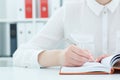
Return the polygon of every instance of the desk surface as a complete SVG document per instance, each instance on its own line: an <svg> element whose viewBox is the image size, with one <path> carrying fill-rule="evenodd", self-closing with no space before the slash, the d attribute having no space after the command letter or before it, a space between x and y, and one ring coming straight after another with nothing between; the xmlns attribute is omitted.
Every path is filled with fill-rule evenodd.
<svg viewBox="0 0 120 80"><path fill-rule="evenodd" d="M104 75L59 75L59 68L55 68L43 69L30 69L26 68L10 67L0 67L0 80L120 80L120 74Z"/></svg>

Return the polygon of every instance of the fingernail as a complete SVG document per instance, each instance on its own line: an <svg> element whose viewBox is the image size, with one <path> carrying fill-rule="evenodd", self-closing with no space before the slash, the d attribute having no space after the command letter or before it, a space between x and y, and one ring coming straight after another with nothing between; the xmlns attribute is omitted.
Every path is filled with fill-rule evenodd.
<svg viewBox="0 0 120 80"><path fill-rule="evenodd" d="M97 62L98 62L98 59L94 60Z"/></svg>

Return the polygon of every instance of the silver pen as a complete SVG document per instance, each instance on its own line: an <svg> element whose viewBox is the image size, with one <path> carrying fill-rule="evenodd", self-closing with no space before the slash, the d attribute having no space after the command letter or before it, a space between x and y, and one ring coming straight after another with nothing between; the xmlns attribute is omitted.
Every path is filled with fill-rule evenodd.
<svg viewBox="0 0 120 80"><path fill-rule="evenodd" d="M74 43L72 40L68 39L66 39L66 43L67 42L70 44L77 45L75 46L79 45L79 43L74 41ZM93 57L91 56L90 56L93 61L95 61ZM80 48L80 47L79 46L79 48Z"/></svg>
<svg viewBox="0 0 120 80"><path fill-rule="evenodd" d="M70 44L76 45L77 47L77 42L73 42L73 41L69 39L65 39L66 42Z"/></svg>

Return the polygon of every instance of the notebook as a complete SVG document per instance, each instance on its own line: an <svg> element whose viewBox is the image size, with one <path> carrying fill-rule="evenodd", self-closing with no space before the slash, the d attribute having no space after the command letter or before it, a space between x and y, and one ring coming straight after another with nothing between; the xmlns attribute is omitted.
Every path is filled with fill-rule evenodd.
<svg viewBox="0 0 120 80"><path fill-rule="evenodd" d="M74 75L79 74L107 74L120 73L120 54L116 54L111 56L110 56L103 59L100 63L96 62L87 62L81 66L79 67L66 67L62 66L59 73L61 75L72 75L76 74Z"/></svg>

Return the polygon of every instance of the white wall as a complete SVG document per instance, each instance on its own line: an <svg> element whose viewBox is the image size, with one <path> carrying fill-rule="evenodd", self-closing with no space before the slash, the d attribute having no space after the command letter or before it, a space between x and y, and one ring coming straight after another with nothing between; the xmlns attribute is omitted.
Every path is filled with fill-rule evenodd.
<svg viewBox="0 0 120 80"><path fill-rule="evenodd" d="M19 0L6 0L6 8L7 6L6 11L6 17L9 19L16 19L17 17L17 6L16 8L17 4L15 3Z"/></svg>
<svg viewBox="0 0 120 80"><path fill-rule="evenodd" d="M12 19L16 19L16 1L18 0L0 0L0 19L4 19L2 18L6 19L7 18Z"/></svg>
<svg viewBox="0 0 120 80"><path fill-rule="evenodd" d="M0 19L7 17L6 16L6 0L0 0Z"/></svg>

